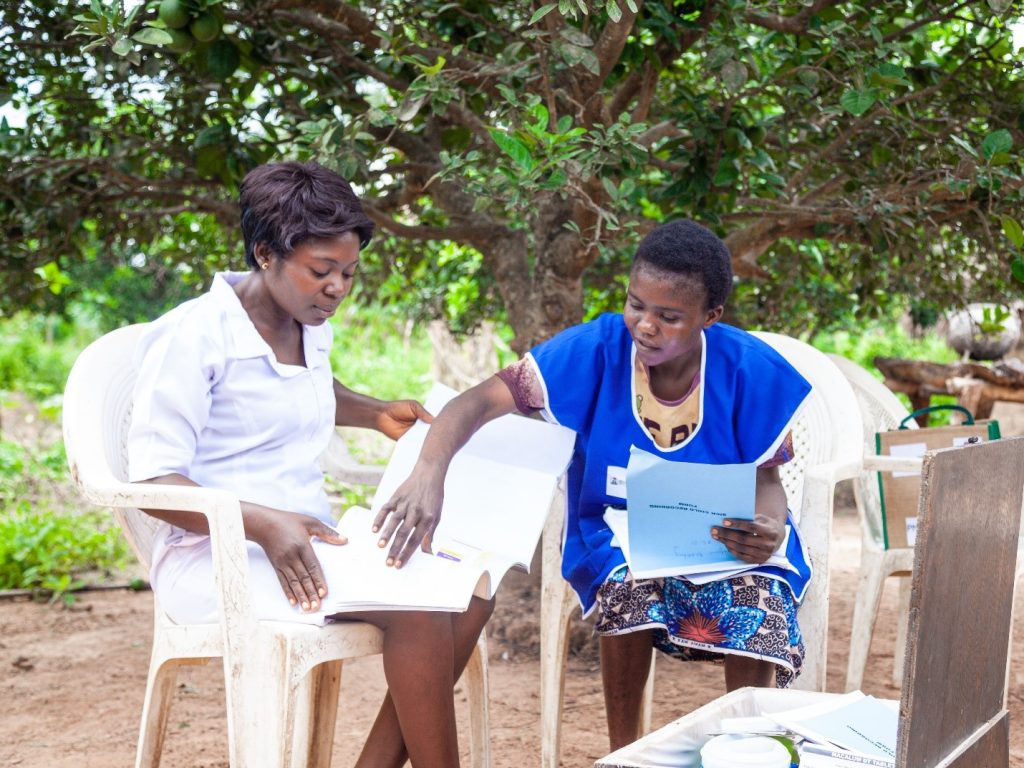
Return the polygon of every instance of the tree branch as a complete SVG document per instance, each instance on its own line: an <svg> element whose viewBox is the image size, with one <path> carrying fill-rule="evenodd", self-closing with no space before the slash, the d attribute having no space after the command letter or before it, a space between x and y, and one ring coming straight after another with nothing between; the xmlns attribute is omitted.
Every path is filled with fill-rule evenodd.
<svg viewBox="0 0 1024 768"><path fill-rule="evenodd" d="M746 13L745 18L751 24L782 33L787 33L800 35L808 32L808 24L811 18L827 8L838 4L843 0L815 0L809 5L805 6L798 12L791 16L783 16L776 14L762 14L751 11Z"/></svg>

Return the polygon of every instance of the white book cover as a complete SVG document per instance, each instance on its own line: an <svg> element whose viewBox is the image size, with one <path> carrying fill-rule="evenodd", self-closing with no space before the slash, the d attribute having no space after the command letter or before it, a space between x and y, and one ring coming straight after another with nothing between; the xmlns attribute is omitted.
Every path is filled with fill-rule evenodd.
<svg viewBox="0 0 1024 768"><path fill-rule="evenodd" d="M512 414L495 420L482 427L454 457L447 474L441 519L432 539L432 553L417 552L399 569L385 566L388 549L378 547L379 536L370 529L375 515L413 470L429 426L420 421L397 442L370 509L352 508L343 515L337 529L350 539L344 547L314 542L329 589L320 613L324 615L357 610L465 610L472 596L492 597L506 571L513 566L529 567L562 475L572 457L576 433L560 426ZM427 411L436 414L457 392L436 385L426 402Z"/></svg>

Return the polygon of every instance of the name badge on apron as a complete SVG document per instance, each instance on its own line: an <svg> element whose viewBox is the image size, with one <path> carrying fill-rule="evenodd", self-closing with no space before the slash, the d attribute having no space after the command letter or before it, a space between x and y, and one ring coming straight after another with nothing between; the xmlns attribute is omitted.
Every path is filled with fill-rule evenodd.
<svg viewBox="0 0 1024 768"><path fill-rule="evenodd" d="M606 495L617 498L626 499L626 467L610 466L607 468L606 489Z"/></svg>

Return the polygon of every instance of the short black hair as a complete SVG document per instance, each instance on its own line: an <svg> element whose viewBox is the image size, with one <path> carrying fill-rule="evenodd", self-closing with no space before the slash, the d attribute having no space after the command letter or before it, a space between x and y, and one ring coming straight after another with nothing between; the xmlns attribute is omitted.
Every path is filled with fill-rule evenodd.
<svg viewBox="0 0 1024 768"><path fill-rule="evenodd" d="M732 289L733 277L730 252L724 242L709 229L690 220L678 219L658 226L642 240L634 256L634 268L643 265L648 265L664 272L692 278L704 286L707 293L708 310L724 305Z"/></svg>
<svg viewBox="0 0 1024 768"><path fill-rule="evenodd" d="M373 236L374 224L365 213L350 185L344 178L314 162L303 163L288 161L262 165L249 172L242 182L240 191L241 223L247 264L255 269L257 265L254 252L259 243L265 243L279 258L287 258L296 247L309 240L334 238L351 231L357 234L361 247L365 247Z"/></svg>

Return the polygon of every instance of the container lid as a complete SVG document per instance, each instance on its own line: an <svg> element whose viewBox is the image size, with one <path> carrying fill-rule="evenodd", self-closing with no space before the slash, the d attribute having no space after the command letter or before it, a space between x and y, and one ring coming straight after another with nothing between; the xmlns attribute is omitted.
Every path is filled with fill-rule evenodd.
<svg viewBox="0 0 1024 768"><path fill-rule="evenodd" d="M703 768L790 768L790 753L783 744L773 738L762 736L720 735L707 742L700 752Z"/></svg>

